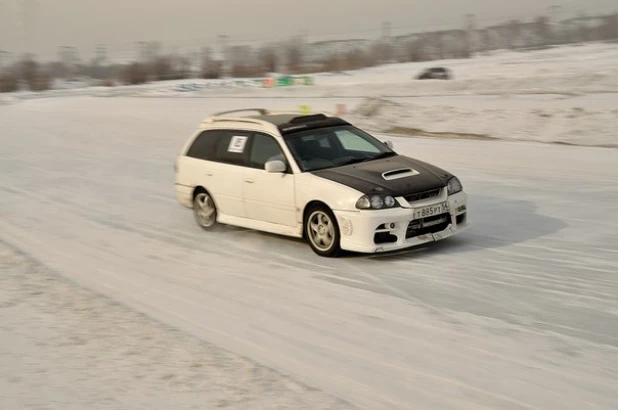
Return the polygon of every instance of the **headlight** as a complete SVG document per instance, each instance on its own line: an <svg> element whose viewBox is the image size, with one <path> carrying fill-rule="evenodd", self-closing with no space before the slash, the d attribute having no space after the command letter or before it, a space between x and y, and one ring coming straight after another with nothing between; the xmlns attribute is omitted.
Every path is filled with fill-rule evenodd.
<svg viewBox="0 0 618 410"><path fill-rule="evenodd" d="M462 185L458 178L456 177L452 177L448 182L447 187L448 195L451 195L462 191L463 189Z"/></svg>
<svg viewBox="0 0 618 410"><path fill-rule="evenodd" d="M397 203L393 196L371 195L372 196L364 195L356 202L356 207L359 209L383 209L395 207Z"/></svg>
<svg viewBox="0 0 618 410"><path fill-rule="evenodd" d="M383 207L384 205L384 200L382 197L378 196L372 196L371 199L370 197L371 207L375 209L379 209Z"/></svg>

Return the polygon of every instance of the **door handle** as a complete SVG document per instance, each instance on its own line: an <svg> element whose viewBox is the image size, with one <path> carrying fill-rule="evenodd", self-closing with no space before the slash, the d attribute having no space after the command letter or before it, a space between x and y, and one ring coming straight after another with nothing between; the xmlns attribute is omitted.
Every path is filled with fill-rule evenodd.
<svg viewBox="0 0 618 410"><path fill-rule="evenodd" d="M209 176L213 176L213 173L209 172L207 172L206 175Z"/></svg>
<svg viewBox="0 0 618 410"><path fill-rule="evenodd" d="M254 183L254 180L252 179L247 178L246 180L245 178L245 182L250 183Z"/></svg>

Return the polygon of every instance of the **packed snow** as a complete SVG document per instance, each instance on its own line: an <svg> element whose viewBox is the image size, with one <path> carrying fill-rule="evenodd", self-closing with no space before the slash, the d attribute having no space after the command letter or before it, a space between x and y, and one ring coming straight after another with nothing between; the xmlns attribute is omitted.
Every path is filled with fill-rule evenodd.
<svg viewBox="0 0 618 410"><path fill-rule="evenodd" d="M66 280L28 256L0 241L0 404L1 410L58 409L66 410L105 409L196 409L233 408L252 409L287 408L351 410L353 406L295 381L284 375L165 325Z"/></svg>
<svg viewBox="0 0 618 410"><path fill-rule="evenodd" d="M368 409L614 409L618 407L618 222L613 216L618 198L618 149L519 142L378 136L393 140L398 151L445 168L459 176L468 194L473 228L462 235L408 252L373 257L352 255L339 259L319 258L301 241L227 226L208 234L196 226L189 211L175 202L172 189L174 157L206 113L255 105L291 109L309 100L302 97L284 99L77 97L28 100L0 107L0 233L2 278L0 293L0 407L69 409L74 408L242 408L335 408L349 406ZM309 99L312 109L331 109L336 101L362 108L362 99ZM191 367L191 358L204 365L199 372ZM446 99L425 103L445 105ZM227 368L216 355L227 357ZM169 352L157 362L157 352ZM141 330L156 341L140 336Z"/></svg>

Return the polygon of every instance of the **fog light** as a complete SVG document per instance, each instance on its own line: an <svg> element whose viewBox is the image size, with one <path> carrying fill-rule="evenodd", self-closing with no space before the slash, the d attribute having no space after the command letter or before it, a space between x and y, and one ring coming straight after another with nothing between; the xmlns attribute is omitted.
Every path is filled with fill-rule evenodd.
<svg viewBox="0 0 618 410"><path fill-rule="evenodd" d="M390 223L389 227L391 228L389 229L395 229L396 225L395 223Z"/></svg>
<svg viewBox="0 0 618 410"><path fill-rule="evenodd" d="M340 218L339 223L342 234L346 236L350 236L351 235L353 230L351 221L346 218Z"/></svg>

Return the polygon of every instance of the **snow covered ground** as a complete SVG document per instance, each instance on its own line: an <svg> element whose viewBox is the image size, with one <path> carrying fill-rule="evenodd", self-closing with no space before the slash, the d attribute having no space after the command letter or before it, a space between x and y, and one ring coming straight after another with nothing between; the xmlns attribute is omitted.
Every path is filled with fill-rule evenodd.
<svg viewBox="0 0 618 410"><path fill-rule="evenodd" d="M198 409L227 408L257 409L280 408L353 409L350 405L293 380L268 368L178 331L66 280L28 256L0 242L0 405L3 410L50 409L74 410L93 409Z"/></svg>
<svg viewBox="0 0 618 410"><path fill-rule="evenodd" d="M349 405L367 409L614 409L618 407L618 222L614 217L618 192L618 150L520 142L390 137L399 151L446 168L460 176L469 195L473 229L461 236L407 253L377 257L353 256L337 259L319 258L301 241L229 227L208 234L196 227L189 212L173 200L173 157L205 113L250 105L293 107L306 99L199 99L78 97L31 100L0 107L0 241L10 245L0 247L0 409L44 408L182 408L276 408L263 397L279 396L283 408L337 408ZM310 105L316 109L332 109L333 99L314 99ZM192 357L200 358L200 371L191 368ZM251 369L262 369L254 378Z"/></svg>

